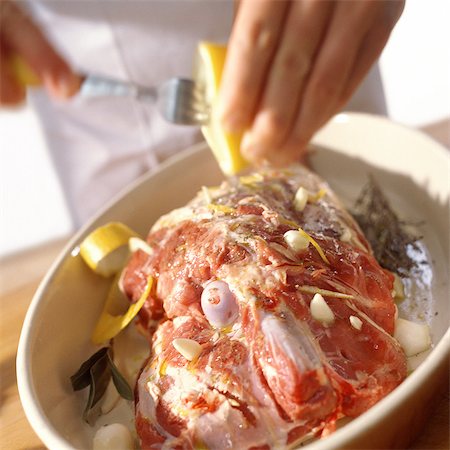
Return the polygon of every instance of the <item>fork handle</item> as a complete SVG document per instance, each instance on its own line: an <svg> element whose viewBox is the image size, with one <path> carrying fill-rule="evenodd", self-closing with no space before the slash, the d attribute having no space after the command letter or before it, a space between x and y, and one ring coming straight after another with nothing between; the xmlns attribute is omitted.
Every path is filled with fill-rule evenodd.
<svg viewBox="0 0 450 450"><path fill-rule="evenodd" d="M154 89L150 88L142 88L134 84L101 76L93 75L87 75L84 80L80 88L80 95L87 98L104 97L108 97L112 96L117 97L124 97L128 96L136 98L141 97L145 90L145 97L154 101L156 100L156 93Z"/></svg>

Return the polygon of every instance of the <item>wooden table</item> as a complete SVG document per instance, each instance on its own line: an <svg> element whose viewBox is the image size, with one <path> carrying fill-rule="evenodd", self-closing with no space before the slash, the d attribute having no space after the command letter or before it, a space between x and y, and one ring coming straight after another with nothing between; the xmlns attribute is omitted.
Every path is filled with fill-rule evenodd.
<svg viewBox="0 0 450 450"><path fill-rule="evenodd" d="M26 311L34 293L43 275L62 248L67 239L63 239L10 257L0 262L0 382L0 449L11 450L36 450L45 448L30 426L25 416L19 399L16 382L15 361L19 336L22 324ZM417 450L445 450L450 448L449 441L449 400L447 387L435 398L435 405L423 431L410 448ZM423 128L427 133L450 148L450 119Z"/></svg>

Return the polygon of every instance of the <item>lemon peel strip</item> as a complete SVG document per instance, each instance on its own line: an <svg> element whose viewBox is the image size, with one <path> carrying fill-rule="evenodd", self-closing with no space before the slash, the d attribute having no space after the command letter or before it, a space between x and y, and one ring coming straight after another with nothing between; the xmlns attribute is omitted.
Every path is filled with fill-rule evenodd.
<svg viewBox="0 0 450 450"><path fill-rule="evenodd" d="M108 312L114 299L114 295L108 295L105 305L98 321L92 335L91 339L94 344L100 344L114 337L132 321L144 304L150 293L153 283L153 277L149 275L147 285L138 301L130 305L125 314L116 316L111 314Z"/></svg>
<svg viewBox="0 0 450 450"><path fill-rule="evenodd" d="M223 205L211 203L207 205L208 209L209 209L215 212L221 212L225 214L231 214L235 212L236 211L234 208L224 205Z"/></svg>
<svg viewBox="0 0 450 450"><path fill-rule="evenodd" d="M251 186L253 186L258 183L264 181L264 176L259 173L255 173L253 174L239 177L239 182L244 185Z"/></svg>
<svg viewBox="0 0 450 450"><path fill-rule="evenodd" d="M306 232L296 223L295 222L288 219L283 218L285 217L279 217L280 223L281 223L292 227L296 229L312 244L319 254L321 258L326 264L330 264L329 261L324 252L318 243Z"/></svg>
<svg viewBox="0 0 450 450"><path fill-rule="evenodd" d="M327 191L325 188L321 188L317 193L308 195L308 201L313 203L318 201L324 197L326 195Z"/></svg>
<svg viewBox="0 0 450 450"><path fill-rule="evenodd" d="M140 238L136 237L131 237L128 242L128 246L130 251L133 252L140 250L148 254L149 255L153 255L154 251L150 245L144 240Z"/></svg>
<svg viewBox="0 0 450 450"><path fill-rule="evenodd" d="M97 274L108 277L116 273L121 270L126 260L128 253L127 247L130 238L139 236L134 231L122 223L118 222L110 222L97 228L87 235L80 245L80 254L85 263Z"/></svg>
<svg viewBox="0 0 450 450"><path fill-rule="evenodd" d="M285 218L281 216L279 219L280 223L287 225L293 228L298 229L299 227L299 225L295 222Z"/></svg>

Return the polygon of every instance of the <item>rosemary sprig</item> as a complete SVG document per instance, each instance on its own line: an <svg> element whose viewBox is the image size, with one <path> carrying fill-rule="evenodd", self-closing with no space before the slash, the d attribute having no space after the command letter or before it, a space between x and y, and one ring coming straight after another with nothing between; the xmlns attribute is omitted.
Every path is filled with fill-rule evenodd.
<svg viewBox="0 0 450 450"><path fill-rule="evenodd" d="M405 223L400 220L397 215L392 209L387 199L372 176L364 187L353 207L352 214L358 223L372 247L375 257L381 266L402 276L407 276L409 272L417 263L408 254L407 249L410 245L414 246L419 237L411 235L405 228Z"/></svg>

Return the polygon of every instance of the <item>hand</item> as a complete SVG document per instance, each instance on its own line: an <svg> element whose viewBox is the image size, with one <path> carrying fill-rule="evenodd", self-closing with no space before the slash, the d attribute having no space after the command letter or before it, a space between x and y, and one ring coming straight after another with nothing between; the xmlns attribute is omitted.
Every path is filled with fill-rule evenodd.
<svg viewBox="0 0 450 450"><path fill-rule="evenodd" d="M395 24L403 11L404 1L368 0L344 1L314 0L281 1L265 0L241 0L229 42L227 58L222 79L218 113L224 127L228 131L246 131L242 142L241 151L248 160L256 163L267 160L276 165L282 165L299 158L313 135L322 125L344 106L382 51Z"/></svg>
<svg viewBox="0 0 450 450"><path fill-rule="evenodd" d="M40 30L24 12L13 1L1 0L0 5L0 105L13 105L22 102L25 96L25 88L15 77L8 63L12 56L19 56L28 64L48 91L56 98L65 99L77 93L82 79L72 71L68 65L49 43Z"/></svg>

